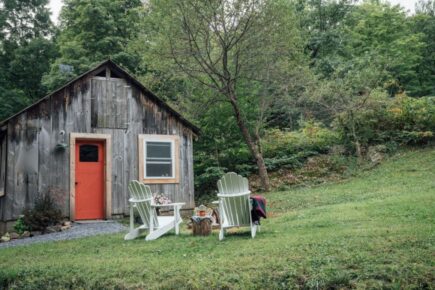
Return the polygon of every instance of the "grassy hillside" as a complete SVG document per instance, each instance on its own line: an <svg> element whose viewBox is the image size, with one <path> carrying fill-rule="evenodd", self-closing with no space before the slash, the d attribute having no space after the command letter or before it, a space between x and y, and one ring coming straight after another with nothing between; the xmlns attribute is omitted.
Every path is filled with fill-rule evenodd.
<svg viewBox="0 0 435 290"><path fill-rule="evenodd" d="M435 169L435 150L427 149L399 154L372 171L363 172L360 176L342 183L268 194L270 218L264 221L262 230L255 239L251 239L249 233L242 228L219 243L217 233L207 238L193 237L185 229L179 237L172 235L165 236L154 242L146 242L142 239L125 242L120 234L0 250L0 286L23 289L58 288L187 288L412 288L431 288L434 284L434 263Z"/></svg>

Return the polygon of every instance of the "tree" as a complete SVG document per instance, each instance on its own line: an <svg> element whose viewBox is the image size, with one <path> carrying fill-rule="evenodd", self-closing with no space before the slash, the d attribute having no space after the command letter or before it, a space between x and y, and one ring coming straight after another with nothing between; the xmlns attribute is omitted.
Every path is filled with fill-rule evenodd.
<svg viewBox="0 0 435 290"><path fill-rule="evenodd" d="M428 1L419 1L416 6L416 14L411 19L414 33L422 33L422 40L425 44L423 50L421 60L417 67L417 77L410 90L410 95L419 97L424 96L435 96L435 1L432 0Z"/></svg>
<svg viewBox="0 0 435 290"><path fill-rule="evenodd" d="M128 44L137 36L141 9L142 5L140 0L65 0L60 16L60 33L57 40L61 56L52 64L49 74L44 77L44 84L53 89L65 83L73 77L82 73L97 63L110 58L134 73L140 71L140 56L134 51L129 50Z"/></svg>
<svg viewBox="0 0 435 290"><path fill-rule="evenodd" d="M46 89L41 84L42 75L48 71L49 65L56 54L56 50L51 38L54 32L54 28L50 19L50 13L46 6L49 0L27 0L19 1L3 0L0 6L0 101L2 104L0 111L0 118L4 118L38 99L46 93Z"/></svg>
<svg viewBox="0 0 435 290"><path fill-rule="evenodd" d="M157 59L149 62L152 67L162 70L162 65L172 64L174 68L215 92L214 101L224 101L230 105L238 128L257 165L264 190L269 190L269 180L261 146L261 135L272 103L280 96L284 96L292 85L292 81L303 63L302 54L303 50L301 38L297 29L297 22L291 6L287 1L266 1L256 0L234 1L226 0L216 1L182 0L177 2L167 1L151 1L149 8L149 18L157 32L149 35L146 43L150 48L152 58Z"/></svg>

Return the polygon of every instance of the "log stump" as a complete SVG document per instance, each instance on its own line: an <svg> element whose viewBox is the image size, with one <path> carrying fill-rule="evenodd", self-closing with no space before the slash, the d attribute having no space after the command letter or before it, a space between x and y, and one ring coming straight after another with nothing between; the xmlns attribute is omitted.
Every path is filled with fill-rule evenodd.
<svg viewBox="0 0 435 290"><path fill-rule="evenodd" d="M192 222L192 227L193 235L196 236L207 236L211 234L212 228L212 220L210 216L206 216L208 217L193 217L191 218Z"/></svg>

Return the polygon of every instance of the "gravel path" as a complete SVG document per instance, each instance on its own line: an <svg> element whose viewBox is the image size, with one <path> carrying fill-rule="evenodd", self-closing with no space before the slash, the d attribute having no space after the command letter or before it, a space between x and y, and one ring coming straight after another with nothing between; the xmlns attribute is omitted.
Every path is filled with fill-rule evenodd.
<svg viewBox="0 0 435 290"><path fill-rule="evenodd" d="M71 228L65 231L42 235L32 237L28 238L20 239L13 240L9 242L0 243L0 249L4 248L37 243L42 243L54 241L67 240L90 236L93 236L101 234L106 234L123 232L127 232L127 227L115 221L103 221L100 222L73 223Z"/></svg>

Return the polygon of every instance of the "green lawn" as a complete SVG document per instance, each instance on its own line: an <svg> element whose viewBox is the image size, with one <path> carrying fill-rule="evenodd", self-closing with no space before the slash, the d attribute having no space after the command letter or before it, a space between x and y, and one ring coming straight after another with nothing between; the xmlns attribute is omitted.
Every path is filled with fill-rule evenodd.
<svg viewBox="0 0 435 290"><path fill-rule="evenodd" d="M146 242L142 239L123 241L122 234L101 236L71 241L59 242L0 250L0 289L7 286L20 289L103 288L258 288L266 289L291 288L431 288L435 285L434 268L435 165L435 149L426 149L398 154L374 170L363 172L359 176L341 183L267 194L271 217L263 222L262 231L252 240L247 230L240 229L228 235L223 242L218 241L217 233L205 238L193 237L184 229L180 236L166 235L154 242Z"/></svg>

